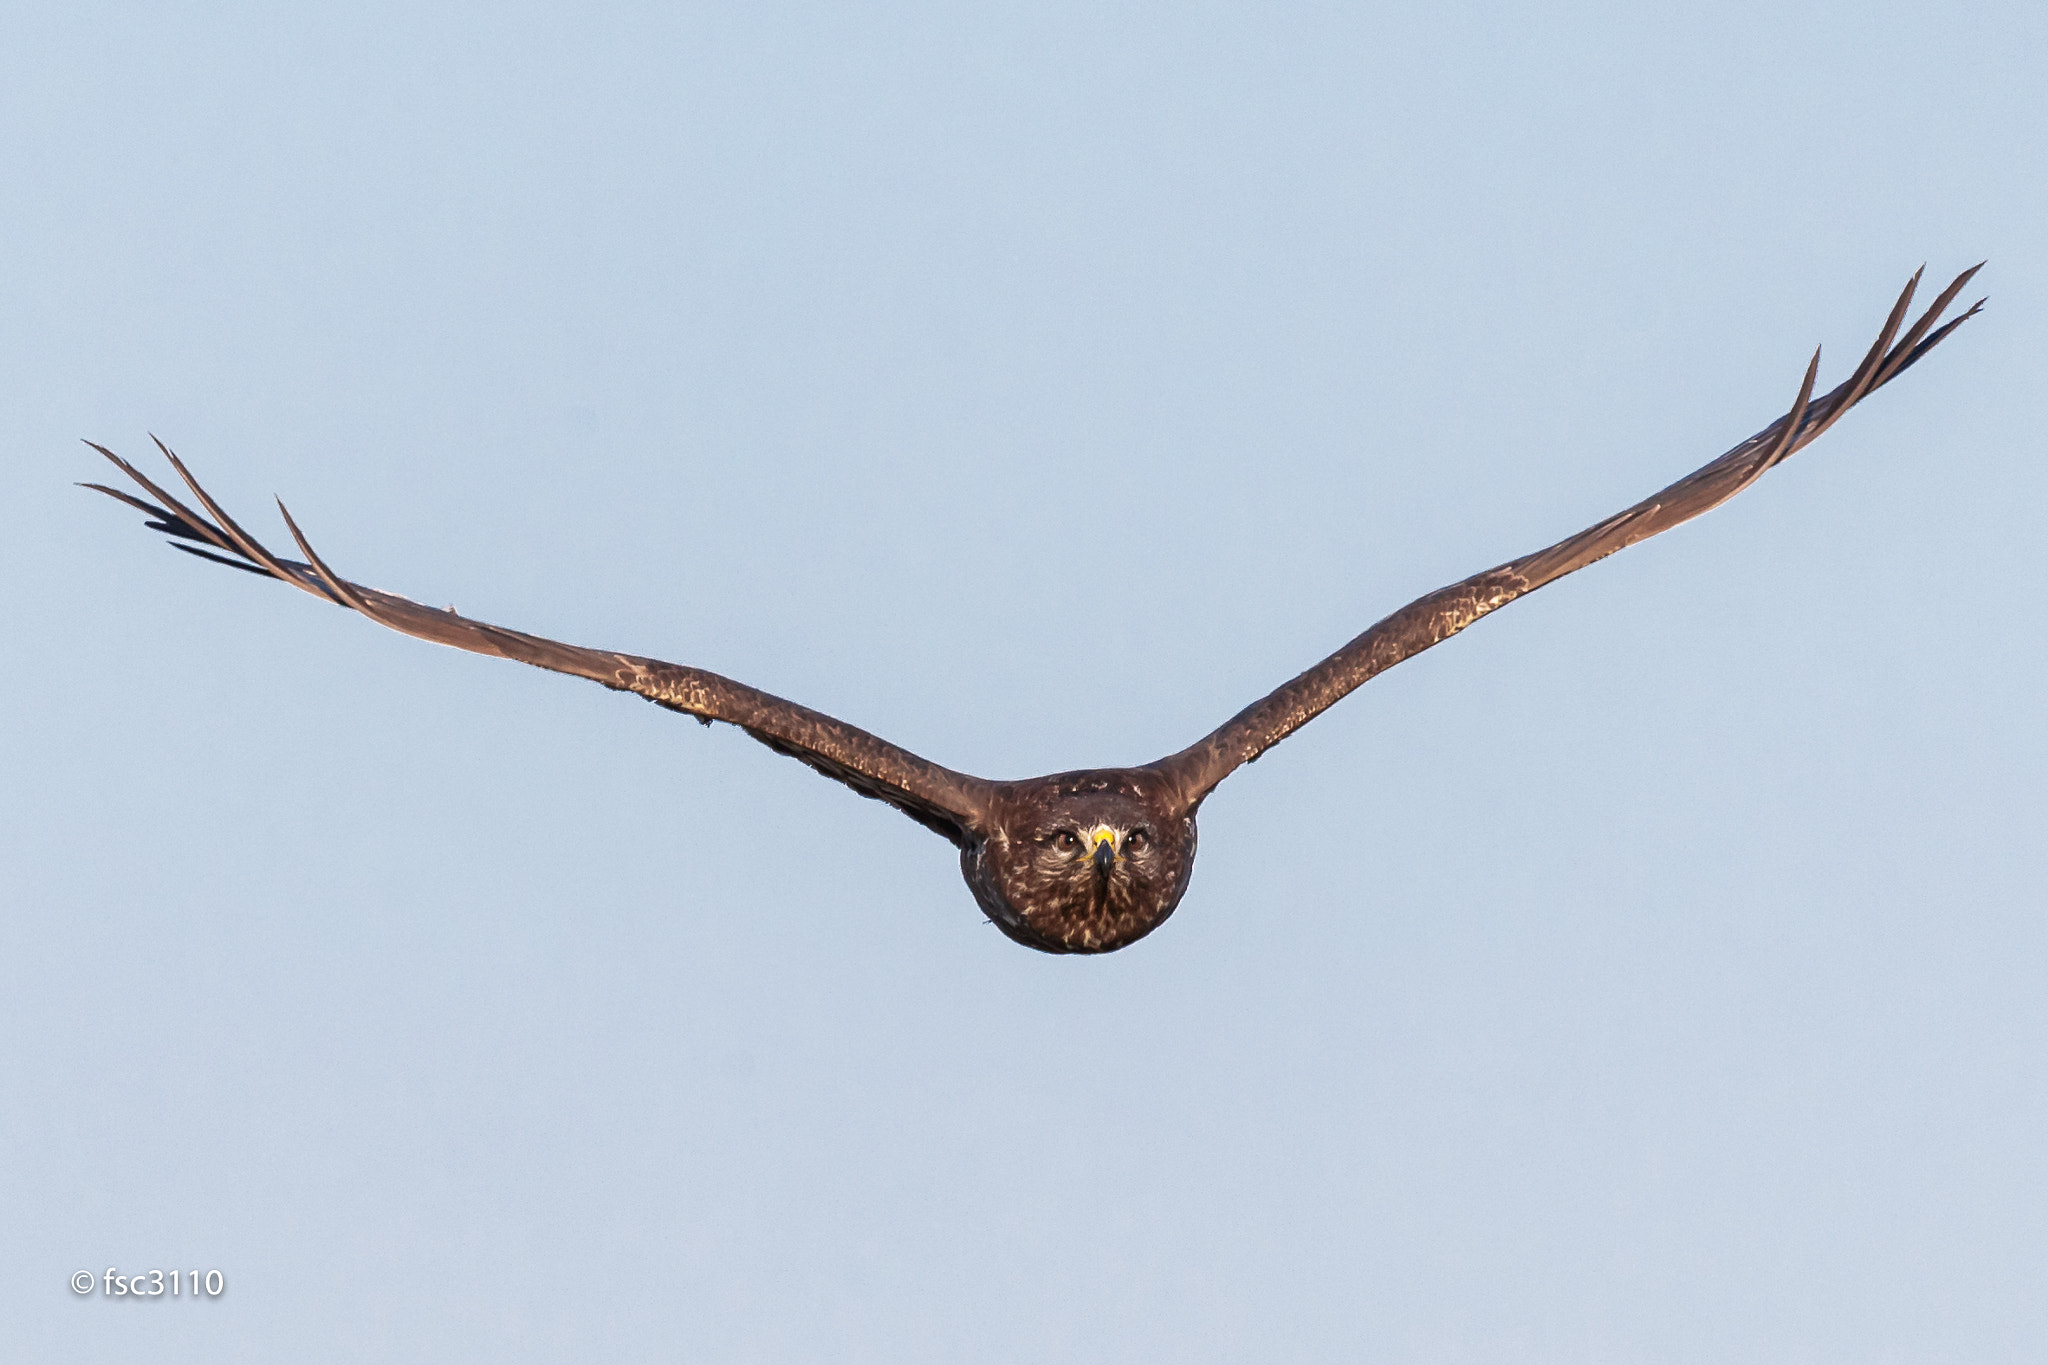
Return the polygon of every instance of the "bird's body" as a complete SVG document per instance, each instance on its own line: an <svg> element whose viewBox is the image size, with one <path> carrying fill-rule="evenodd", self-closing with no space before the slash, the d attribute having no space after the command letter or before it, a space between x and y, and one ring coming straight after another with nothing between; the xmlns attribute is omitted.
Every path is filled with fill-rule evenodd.
<svg viewBox="0 0 2048 1365"><path fill-rule="evenodd" d="M1817 353L1790 412L1732 450L1641 503L1564 541L1439 590L1403 607L1185 750L1140 767L1073 771L1024 781L996 782L953 771L843 722L710 672L645 657L584 648L489 625L344 580L327 567L284 513L307 562L274 557L221 509L167 448L163 451L205 512L188 507L106 448L95 446L158 502L99 485L88 485L146 512L178 548L212 561L280 580L406 634L589 679L709 722L726 722L867 796L887 802L957 845L968 886L988 919L1019 944L1054 953L1103 953L1140 939L1171 915L1187 889L1195 857L1197 809L1218 783L1372 677L1538 587L1719 505L1819 435L1864 397L1905 370L1977 309L1935 326L1975 269L1958 277L1919 320L1899 334L1919 276L1901 294L1877 342L1847 382L1814 399Z"/></svg>
<svg viewBox="0 0 2048 1365"><path fill-rule="evenodd" d="M998 786L992 795L988 836L961 849L962 871L978 903L993 923L1018 942L1050 952L1108 952L1137 940L1166 920L1186 891L1196 851L1195 805L1168 769L1150 768L1076 771Z"/></svg>

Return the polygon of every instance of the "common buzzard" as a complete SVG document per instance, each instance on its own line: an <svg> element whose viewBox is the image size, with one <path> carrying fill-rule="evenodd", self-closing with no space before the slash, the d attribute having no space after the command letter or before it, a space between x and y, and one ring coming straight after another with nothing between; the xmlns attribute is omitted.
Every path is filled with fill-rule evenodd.
<svg viewBox="0 0 2048 1365"><path fill-rule="evenodd" d="M1103 953L1129 945L1165 921L1184 895L1196 854L1196 811L1217 784L1377 674L1553 580L1716 507L1825 431L1856 403L1912 365L1983 304L1935 326L1977 270L1962 273L1918 320L1901 332L1920 274L1907 283L1870 351L1847 381L1817 400L1812 396L1820 355L1816 350L1790 412L1728 452L1637 505L1561 542L1429 594L1389 615L1327 658L1272 692L1190 747L1142 767L1065 772L1022 781L992 781L947 769L846 723L713 673L640 656L578 647L469 619L341 578L317 555L279 501L284 521L308 562L281 559L262 546L208 495L169 448L157 443L204 513L187 506L111 451L93 445L156 502L97 484L86 485L139 509L187 554L277 579L408 635L588 679L711 723L723 721L863 794L886 802L958 846L964 876L980 908L1012 940L1046 952Z"/></svg>

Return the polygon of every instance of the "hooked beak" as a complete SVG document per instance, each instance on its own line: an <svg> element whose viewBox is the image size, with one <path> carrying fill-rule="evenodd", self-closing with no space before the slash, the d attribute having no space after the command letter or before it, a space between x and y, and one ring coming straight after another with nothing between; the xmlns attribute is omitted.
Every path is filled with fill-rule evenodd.
<svg viewBox="0 0 2048 1365"><path fill-rule="evenodd" d="M1116 858L1115 846L1112 837L1105 833L1097 836L1097 840L1092 858L1098 879L1105 882L1108 878Z"/></svg>

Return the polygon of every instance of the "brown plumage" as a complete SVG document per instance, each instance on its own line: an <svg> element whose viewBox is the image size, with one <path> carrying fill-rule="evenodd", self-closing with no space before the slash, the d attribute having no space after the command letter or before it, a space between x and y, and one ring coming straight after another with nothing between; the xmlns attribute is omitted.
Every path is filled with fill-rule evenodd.
<svg viewBox="0 0 2048 1365"><path fill-rule="evenodd" d="M168 448L158 445L202 509L190 508L105 447L96 448L157 502L98 484L86 485L141 510L181 551L288 583L405 634L596 681L710 723L723 721L867 796L887 802L959 846L965 880L988 918L1017 942L1048 952L1106 952L1128 945L1165 921L1186 891L1196 853L1196 810L1218 783L1372 677L1546 583L1718 506L1825 431L1851 407L1914 363L1983 304L1935 327L1977 268L1957 278L1912 326L1899 333L1920 277L1909 280L1870 351L1847 381L1816 400L1817 351L1790 412L1727 453L1639 504L1557 544L1436 591L1400 609L1185 750L1140 768L1077 771L1015 782L993 782L944 768L846 723L706 671L634 655L584 648L493 626L342 579L321 560L279 502L280 513L307 562L281 559L262 546L219 507Z"/></svg>

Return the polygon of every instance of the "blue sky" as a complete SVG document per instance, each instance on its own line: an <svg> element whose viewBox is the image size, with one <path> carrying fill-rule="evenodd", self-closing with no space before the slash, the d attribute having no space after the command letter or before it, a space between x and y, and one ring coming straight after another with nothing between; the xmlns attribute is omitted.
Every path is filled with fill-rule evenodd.
<svg viewBox="0 0 2048 1365"><path fill-rule="evenodd" d="M2048 1346L2042 705L2048 251L2048 19L2037 6L1374 7L150 7L17 5L0 44L0 440L10 453L0 725L0 1336L10 1360L1387 1360L1391 1361L2036 1360ZM1746 437L1788 405L1813 344L1845 375L1916 265L1941 279L1985 257L1986 315L1730 507L1561 582L1376 681L1216 792L1188 900L1151 939L1099 961L1029 954L981 921L941 840L746 740L575 681L435 648L176 554L72 481L105 477L81 436L139 457L158 433L261 533L277 492L342 573L507 625L716 669L989 777L1146 760L1180 747L1411 597L1596 522ZM110 1303L65 1282L108 1267L221 1269L219 1302Z"/></svg>

